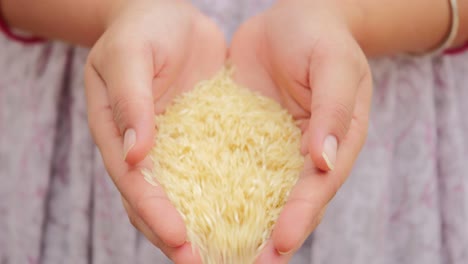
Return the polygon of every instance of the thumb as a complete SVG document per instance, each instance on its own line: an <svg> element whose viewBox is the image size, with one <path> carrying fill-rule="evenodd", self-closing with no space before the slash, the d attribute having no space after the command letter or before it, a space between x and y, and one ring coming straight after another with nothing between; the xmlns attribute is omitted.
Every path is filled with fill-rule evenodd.
<svg viewBox="0 0 468 264"><path fill-rule="evenodd" d="M113 117L116 124L122 137L123 151L122 156L124 160L130 164L135 164L144 159L147 154L153 145L155 131L154 108L152 89L153 69L152 54L146 54L147 49L135 47L131 48L127 47L118 50L97 65L98 70L106 85L110 105L112 109Z"/></svg>
<svg viewBox="0 0 468 264"><path fill-rule="evenodd" d="M335 52L321 57L311 63L309 74L310 86L312 90L311 107L311 114L309 126L304 137L308 142L304 142L316 167L325 171L334 170L339 144L346 136L352 120L358 87L361 80L360 64L355 55L341 54Z"/></svg>

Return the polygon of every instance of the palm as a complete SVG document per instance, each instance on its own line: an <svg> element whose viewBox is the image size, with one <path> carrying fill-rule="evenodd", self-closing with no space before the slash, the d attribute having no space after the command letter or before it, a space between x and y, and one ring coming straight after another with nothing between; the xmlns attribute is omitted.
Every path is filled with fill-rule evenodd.
<svg viewBox="0 0 468 264"><path fill-rule="evenodd" d="M174 97L190 89L198 81L210 77L221 68L225 61L226 48L223 35L216 26L192 7L182 1L164 1L144 0L126 2L111 25L91 50L86 68L86 84L90 127L95 141L99 148L108 172L121 194L131 222L154 244L160 248L176 263L197 263L192 254L190 245L186 244L184 224L180 216L167 198L161 186L152 186L144 180L141 169L151 167L150 162L145 157L153 144L155 130L154 125L154 115L162 113ZM126 156L126 161L122 159L124 135L128 128L136 130L136 141Z"/></svg>
<svg viewBox="0 0 468 264"><path fill-rule="evenodd" d="M191 24L189 32L180 32L181 34L168 45L170 57L168 57L166 63L157 72L153 81L153 94L155 102L155 112L158 114L164 111L167 105L171 103L172 99L176 96L193 88L195 83L201 80L209 78L222 68L224 64L226 53L226 46L223 34L213 23L203 16L199 16L197 19L187 22ZM180 24L180 21L174 21L170 24Z"/></svg>
<svg viewBox="0 0 468 264"><path fill-rule="evenodd" d="M271 243L265 248L264 253L260 258L262 263L281 263L290 258L290 254L283 256L277 255L276 250L285 251L297 249L307 236L316 226L327 204L348 176L355 160L364 142L366 135L372 85L367 62L358 45L338 24L312 15L301 6L290 5L272 9L246 22L234 36L230 52L230 59L235 67L235 78L241 84L276 100L286 108L299 123L303 133L303 151L311 157L306 159L304 170L287 203L284 208L273 233ZM322 141L315 140L321 121L326 125L328 119L347 120L338 124L338 134L340 134L340 146L337 156L335 170L327 173L319 170L314 162L320 154ZM347 104L331 100L323 101L318 103L313 100L322 100L320 94L343 99ZM324 108L334 110L323 118L317 116L317 112L322 113ZM350 111L348 120L344 119L346 111ZM330 29L323 30L323 25L329 25ZM329 87L334 91L325 91ZM332 72L336 65L336 73ZM333 90L338 86L341 90Z"/></svg>
<svg viewBox="0 0 468 264"><path fill-rule="evenodd" d="M260 17L255 17L250 20L241 26L234 36L232 41L230 53L230 59L235 67L235 78L239 83L275 100L286 106L285 95L281 92L279 84L274 77L273 67L271 59L272 54L270 48L269 41L264 34L265 29L263 21ZM295 111L291 114L298 115Z"/></svg>

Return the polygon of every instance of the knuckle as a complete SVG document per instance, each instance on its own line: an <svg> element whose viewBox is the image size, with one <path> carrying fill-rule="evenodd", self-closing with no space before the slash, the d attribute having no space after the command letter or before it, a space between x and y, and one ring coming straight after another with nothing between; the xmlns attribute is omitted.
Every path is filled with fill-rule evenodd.
<svg viewBox="0 0 468 264"><path fill-rule="evenodd" d="M322 221L326 211L326 207L328 206L325 206L320 212L316 218L314 220L312 224L313 225L313 229L315 229Z"/></svg>
<svg viewBox="0 0 468 264"><path fill-rule="evenodd" d="M133 114L135 107L141 108L151 103L151 98L120 95L114 98L113 103L112 111L114 119L116 124L123 125L122 123L126 122L126 118L128 118L128 116Z"/></svg>
<svg viewBox="0 0 468 264"><path fill-rule="evenodd" d="M123 198L122 200L123 206L127 213L127 216L130 223L136 228L138 228L138 221L137 217L130 208L130 206Z"/></svg>
<svg viewBox="0 0 468 264"><path fill-rule="evenodd" d="M104 139L104 135L106 138L111 137L117 137L121 135L118 129L115 125L114 120L110 117L106 117L109 115L104 115L98 111L94 112L88 111L87 118L88 125L89 127L90 133L97 147L101 150ZM105 135L103 132L103 127L109 128ZM109 107L103 109L100 111L109 111Z"/></svg>
<svg viewBox="0 0 468 264"><path fill-rule="evenodd" d="M294 204L303 208L306 210L310 210L312 211L316 210L317 206L318 206L317 204L313 202L314 198L315 197L295 197L291 199L290 199L289 203L292 204Z"/></svg>
<svg viewBox="0 0 468 264"><path fill-rule="evenodd" d="M129 221L133 227L134 226L136 228L138 228L138 222L135 215L131 213L127 213Z"/></svg>
<svg viewBox="0 0 468 264"><path fill-rule="evenodd" d="M329 186L329 193L328 202L327 200L326 204L329 204L331 201L336 195L341 187L342 183L340 181L336 180L331 182Z"/></svg>
<svg viewBox="0 0 468 264"><path fill-rule="evenodd" d="M127 109L129 108L130 103L128 99L124 98L117 98L112 108L112 112L113 116L115 122L120 126L120 125L124 119L123 117L126 110ZM122 127L118 127L121 129L122 129Z"/></svg>
<svg viewBox="0 0 468 264"><path fill-rule="evenodd" d="M147 214L147 203L145 198L141 197L136 201L135 206L135 211L136 215L137 215L143 219L145 219L145 217Z"/></svg>
<svg viewBox="0 0 468 264"><path fill-rule="evenodd" d="M139 197L135 199L135 213L144 220L148 214L148 209L153 207L149 206L154 202L153 199L159 199L160 197L153 194L151 194L147 192L143 193L139 196Z"/></svg>
<svg viewBox="0 0 468 264"><path fill-rule="evenodd" d="M345 134L348 129L350 124L351 118L352 109L344 104L340 103L335 103L331 105L330 113L333 120L336 120L338 131L339 132Z"/></svg>
<svg viewBox="0 0 468 264"><path fill-rule="evenodd" d="M339 138L342 138L347 132L349 128L351 122L353 109L351 107L339 102L335 102L333 103L321 104L317 105L312 109L312 113L317 112L320 119L326 119L328 123L331 119L333 123L333 129Z"/></svg>

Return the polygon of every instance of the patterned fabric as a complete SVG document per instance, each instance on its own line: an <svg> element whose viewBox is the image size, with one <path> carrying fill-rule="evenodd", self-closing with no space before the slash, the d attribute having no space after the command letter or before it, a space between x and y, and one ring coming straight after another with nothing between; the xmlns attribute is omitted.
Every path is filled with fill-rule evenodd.
<svg viewBox="0 0 468 264"><path fill-rule="evenodd" d="M461 264L468 263L468 174L468 71L468 53L432 59L384 59L372 62L375 87L368 140L350 178L331 203L322 223L293 260L293 264L390 263ZM82 72L87 50L70 47L60 43L47 43L34 46L23 46L0 37L0 210L0 264L72 263L83 264L171 263L130 225L117 191L105 171L100 156L88 132ZM268 6L271 1L239 1L197 0L196 4L219 23L229 37L240 22Z"/></svg>

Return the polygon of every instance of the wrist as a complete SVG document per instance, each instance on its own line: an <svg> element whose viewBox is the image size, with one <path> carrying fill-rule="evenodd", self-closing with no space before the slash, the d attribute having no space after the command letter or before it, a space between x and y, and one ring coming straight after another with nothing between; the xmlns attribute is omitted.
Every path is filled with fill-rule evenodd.
<svg viewBox="0 0 468 264"><path fill-rule="evenodd" d="M370 36L367 31L366 23L368 23L368 19L366 16L366 11L362 5L359 0L332 0L327 2L332 5L332 8L336 9L336 15L341 17L348 30L363 50L365 48L367 40Z"/></svg>
<svg viewBox="0 0 468 264"><path fill-rule="evenodd" d="M174 5L179 6L183 11L183 8L189 8L194 9L193 5L187 0L135 0L131 1L127 0L110 0L108 5L100 12L101 16L101 20L104 30L111 26L114 22L114 21L118 19L123 15L128 12L138 12L147 11L149 7L152 7L156 5L160 6L161 8L165 5Z"/></svg>
<svg viewBox="0 0 468 264"><path fill-rule="evenodd" d="M451 48L455 48L463 46L467 44L468 44L468 0L458 0L459 20L459 26L460 24L457 34L457 36Z"/></svg>
<svg viewBox="0 0 468 264"><path fill-rule="evenodd" d="M129 5L135 1L121 0L113 0L115 1L110 0L112 1L108 1L107 0L108 4L104 6L101 6L101 10L99 10L100 23L103 29L103 34L110 26L121 14L125 8Z"/></svg>
<svg viewBox="0 0 468 264"><path fill-rule="evenodd" d="M449 0L432 0L396 1L390 0L386 1L360 0L335 0L345 4L339 5L343 8L353 10L350 14L343 12L349 16L348 22L353 35L365 53L369 56L390 55L398 53L402 53L423 54L441 45L447 37L451 27L451 10ZM460 46L468 39L466 23L468 9L467 4L468 1L462 0L458 0L459 6L460 27L457 33L457 36L452 46Z"/></svg>
<svg viewBox="0 0 468 264"><path fill-rule="evenodd" d="M54 0L35 1L21 0L1 0L1 5L3 13L4 19L11 28L17 29L29 34L49 39L60 40L74 44L87 46L91 46L100 37L104 30L103 21L104 14L111 3L118 0L103 0L99 1L91 0L83 0L79 1L67 0L58 1Z"/></svg>

